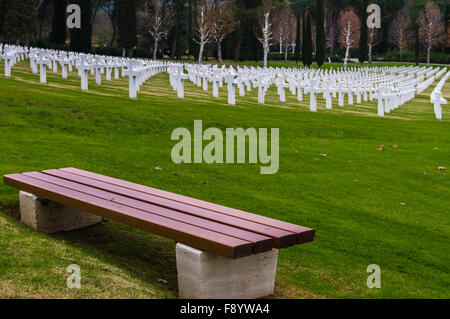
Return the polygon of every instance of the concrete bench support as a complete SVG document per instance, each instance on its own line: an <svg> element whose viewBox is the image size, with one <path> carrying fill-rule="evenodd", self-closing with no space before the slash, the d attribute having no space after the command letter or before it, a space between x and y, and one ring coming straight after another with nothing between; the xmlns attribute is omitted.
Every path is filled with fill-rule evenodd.
<svg viewBox="0 0 450 319"><path fill-rule="evenodd" d="M278 249L272 249L271 251L236 259L231 259L208 252L199 250L179 243L176 246L176 254L178 277L179 294L180 298L217 299L237 299L258 298L273 294L277 263L278 253Z"/></svg>
<svg viewBox="0 0 450 319"><path fill-rule="evenodd" d="M60 231L67 231L81 228L95 224L101 221L101 217L94 215L50 201L40 199L32 194L20 191L19 197L20 203L21 219L22 223L36 230L47 233L52 233Z"/></svg>

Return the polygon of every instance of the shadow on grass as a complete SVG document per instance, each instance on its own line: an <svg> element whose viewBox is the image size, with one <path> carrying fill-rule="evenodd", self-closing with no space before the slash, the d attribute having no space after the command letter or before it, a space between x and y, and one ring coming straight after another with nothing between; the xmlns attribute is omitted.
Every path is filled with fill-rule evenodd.
<svg viewBox="0 0 450 319"><path fill-rule="evenodd" d="M63 240L68 244L84 250L86 252L94 255L101 261L115 266L127 272L132 276L165 290L170 294L177 296L177 277L175 247L175 242L140 230L126 225L107 220L103 220L98 224L77 230L48 234L50 236L59 240ZM2 211L6 214L20 222L20 211L18 205L1 205Z"/></svg>

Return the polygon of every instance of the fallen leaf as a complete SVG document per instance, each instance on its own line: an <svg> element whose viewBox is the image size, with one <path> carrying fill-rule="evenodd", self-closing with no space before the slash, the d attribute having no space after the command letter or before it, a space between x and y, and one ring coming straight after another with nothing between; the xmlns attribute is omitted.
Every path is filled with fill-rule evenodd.
<svg viewBox="0 0 450 319"><path fill-rule="evenodd" d="M320 152L320 156L325 157L327 157L329 155L321 153Z"/></svg>
<svg viewBox="0 0 450 319"><path fill-rule="evenodd" d="M399 203L403 206L407 205L403 202Z"/></svg>
<svg viewBox="0 0 450 319"><path fill-rule="evenodd" d="M428 172L424 172L424 175L428 175Z"/></svg>
<svg viewBox="0 0 450 319"><path fill-rule="evenodd" d="M384 149L384 145L379 145L376 150L379 151L385 150Z"/></svg>
<svg viewBox="0 0 450 319"><path fill-rule="evenodd" d="M154 168L157 170L161 170L163 169L158 166Z"/></svg>
<svg viewBox="0 0 450 319"><path fill-rule="evenodd" d="M392 148L397 149L398 149L398 145L392 145Z"/></svg>
<svg viewBox="0 0 450 319"><path fill-rule="evenodd" d="M299 150L294 151L297 153L299 153Z"/></svg>
<svg viewBox="0 0 450 319"><path fill-rule="evenodd" d="M158 282L162 283L167 284L167 281L163 279L157 279Z"/></svg>
<svg viewBox="0 0 450 319"><path fill-rule="evenodd" d="M445 170L448 169L444 166L440 166L439 165L438 170Z"/></svg>

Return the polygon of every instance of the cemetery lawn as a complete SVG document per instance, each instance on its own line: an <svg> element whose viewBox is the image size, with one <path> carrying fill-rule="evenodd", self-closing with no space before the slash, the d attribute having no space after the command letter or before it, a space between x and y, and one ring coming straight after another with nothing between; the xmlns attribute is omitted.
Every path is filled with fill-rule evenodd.
<svg viewBox="0 0 450 319"><path fill-rule="evenodd" d="M236 106L227 105L226 89L221 89L219 100L213 99L211 91L205 92L186 81L186 98L182 101L170 87L167 74L161 74L145 83L136 101L128 99L128 79L104 82L101 88L95 85L91 75L88 92L81 92L79 77L73 72L66 82L49 70L47 86L39 84L39 75L32 75L28 63L21 63L13 67L10 80L0 76L0 175L53 168L76 167L264 215L316 229L316 241L280 251L274 298L450 298L450 106L443 106L443 121L435 120L429 98L433 86L415 99L383 118L376 117L376 101L344 108L326 110L320 97L318 113L310 113L308 96L301 104L289 93L285 104L279 103L275 88L271 88L264 105L257 104L256 89L244 98L236 97ZM17 190L0 184L0 298L177 298L175 242L109 220L83 230L47 235L31 230L20 224ZM193 121L203 119L203 127L232 128L239 127L280 128L280 171L270 176L259 174L260 165L240 164L174 164L171 159L171 132L180 126L193 130ZM66 285L66 267L72 264L81 265L81 289L67 290ZM381 267L381 289L368 289L366 267L374 263ZM450 82L444 88L444 97L450 100ZM384 144L382 152L376 149Z"/></svg>

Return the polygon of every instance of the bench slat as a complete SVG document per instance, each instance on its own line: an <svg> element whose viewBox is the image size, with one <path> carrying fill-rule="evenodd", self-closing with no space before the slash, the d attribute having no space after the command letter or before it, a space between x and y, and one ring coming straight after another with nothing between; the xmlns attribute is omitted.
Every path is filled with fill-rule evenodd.
<svg viewBox="0 0 450 319"><path fill-rule="evenodd" d="M299 244L314 241L315 231L312 229L290 223L259 215L235 209L212 203L177 194L130 182L125 181L118 179L74 168L62 168L61 171L63 171L105 182L110 184L127 188L133 190L186 204L213 211L226 215L261 224L272 227L275 227L290 232L295 233L297 236L296 242Z"/></svg>
<svg viewBox="0 0 450 319"><path fill-rule="evenodd" d="M264 236L238 228L219 223L162 207L138 200L127 197L104 190L88 186L50 175L38 172L31 172L21 174L23 175L38 179L50 183L77 191L116 203L175 220L213 231L253 243L253 253L258 253L268 251L272 249L272 238Z"/></svg>
<svg viewBox="0 0 450 319"><path fill-rule="evenodd" d="M252 244L249 242L191 225L153 214L145 212L86 194L20 174L4 175L4 184L33 194L39 197L50 200L75 208L138 228L159 235L163 236L196 248L208 251L231 258L237 258L252 255Z"/></svg>
<svg viewBox="0 0 450 319"><path fill-rule="evenodd" d="M100 181L59 170L47 170L42 172L44 173L62 178L82 184L122 195L128 197L176 210L195 216L207 219L227 225L236 227L266 236L273 238L273 246L277 248L285 248L296 244L296 234L280 229L246 220L227 215L171 200L125 188Z"/></svg>

